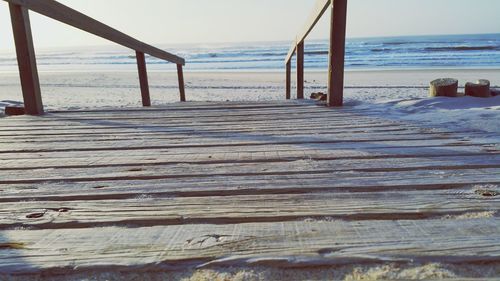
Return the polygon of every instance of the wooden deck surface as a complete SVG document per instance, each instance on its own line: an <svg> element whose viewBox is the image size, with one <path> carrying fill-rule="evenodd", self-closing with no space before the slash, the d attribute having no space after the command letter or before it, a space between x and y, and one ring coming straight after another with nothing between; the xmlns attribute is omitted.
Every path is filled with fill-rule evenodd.
<svg viewBox="0 0 500 281"><path fill-rule="evenodd" d="M445 128L430 128L372 117L365 112L349 108L331 109L304 102L259 103L189 103L149 109L124 109L97 111L54 112L41 117L24 116L0 119L0 274L9 274L100 269L167 270L229 265L287 267L319 266L360 263L366 264L390 262L413 263L500 263L500 195L500 144L484 133L473 131L449 131Z"/></svg>

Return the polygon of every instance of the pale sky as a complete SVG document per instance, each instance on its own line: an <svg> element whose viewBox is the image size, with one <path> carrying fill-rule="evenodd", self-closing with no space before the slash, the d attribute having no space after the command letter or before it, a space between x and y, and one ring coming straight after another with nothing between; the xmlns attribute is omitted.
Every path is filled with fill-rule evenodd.
<svg viewBox="0 0 500 281"><path fill-rule="evenodd" d="M143 41L152 44L168 44L261 41L287 41L293 38L308 16L316 0L59 0L63 3ZM500 0L349 0L348 29L348 37L398 36L403 35L494 33L500 33ZM31 12L32 26L36 48L83 46L111 44L106 41ZM0 1L0 50L13 50L13 43L8 6L5 2ZM311 35L311 39L322 39L328 37L327 16Z"/></svg>

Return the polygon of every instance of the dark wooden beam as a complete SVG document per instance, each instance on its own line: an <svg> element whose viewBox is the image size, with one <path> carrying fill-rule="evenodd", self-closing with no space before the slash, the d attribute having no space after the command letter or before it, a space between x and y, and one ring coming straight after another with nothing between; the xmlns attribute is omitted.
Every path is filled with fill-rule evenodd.
<svg viewBox="0 0 500 281"><path fill-rule="evenodd" d="M181 102L185 102L186 101L185 92L185 88L183 72L183 68L182 64L177 64L178 79L180 94L180 100Z"/></svg>
<svg viewBox="0 0 500 281"><path fill-rule="evenodd" d="M44 113L42 98L36 62L36 58L30 24L29 13L27 9L21 6L9 3L9 7L11 18L16 50L24 103L25 110L26 114L33 115L40 115Z"/></svg>
<svg viewBox="0 0 500 281"><path fill-rule="evenodd" d="M137 51L136 50L136 55L138 70L140 85L141 90L142 102L143 106L147 107L151 106L150 94L149 89L148 78L146 64L145 57L144 53Z"/></svg>
<svg viewBox="0 0 500 281"><path fill-rule="evenodd" d="M345 45L347 13L347 0L333 0L331 6L331 15L330 38L329 63L328 80L328 106L343 106L344 75L345 53Z"/></svg>
<svg viewBox="0 0 500 281"><path fill-rule="evenodd" d="M286 98L287 100L291 99L291 61L288 61L286 64Z"/></svg>
<svg viewBox="0 0 500 281"><path fill-rule="evenodd" d="M303 99L304 97L304 42L299 42L297 46L297 99Z"/></svg>

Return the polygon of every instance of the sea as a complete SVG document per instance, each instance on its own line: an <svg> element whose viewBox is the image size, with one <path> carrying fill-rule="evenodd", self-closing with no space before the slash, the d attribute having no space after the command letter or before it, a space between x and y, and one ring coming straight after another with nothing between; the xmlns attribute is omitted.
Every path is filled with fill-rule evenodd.
<svg viewBox="0 0 500 281"><path fill-rule="evenodd" d="M409 36L399 37L351 38L346 41L346 70L427 69L435 68L446 69L465 69L469 68L496 69L500 68L500 34L477 34L475 35ZM243 71L266 72L283 71L285 58L292 42L256 42L250 43L171 45L158 45L161 48L185 58L187 71ZM92 47L36 50L39 71L125 71L136 70L135 52L124 48L109 46L105 47ZM328 62L328 40L313 40L305 42L305 68L311 70L326 70ZM17 65L14 53L0 53L0 71L16 71ZM147 57L148 69L154 71L174 71L176 66L153 57Z"/></svg>

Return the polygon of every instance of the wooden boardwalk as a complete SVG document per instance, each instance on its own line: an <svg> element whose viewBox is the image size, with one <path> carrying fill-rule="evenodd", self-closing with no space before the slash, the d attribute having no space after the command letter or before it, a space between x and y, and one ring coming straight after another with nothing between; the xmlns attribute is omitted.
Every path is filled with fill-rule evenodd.
<svg viewBox="0 0 500 281"><path fill-rule="evenodd" d="M290 267L389 262L412 263L440 262L445 263L500 263L500 195L500 146L482 132L452 132L376 118L350 108L331 109L304 102L289 101L276 103L188 103L148 109L126 109L99 111L54 112L40 117L25 116L0 119L0 274L19 274L101 269L140 270L169 270L228 265Z"/></svg>

